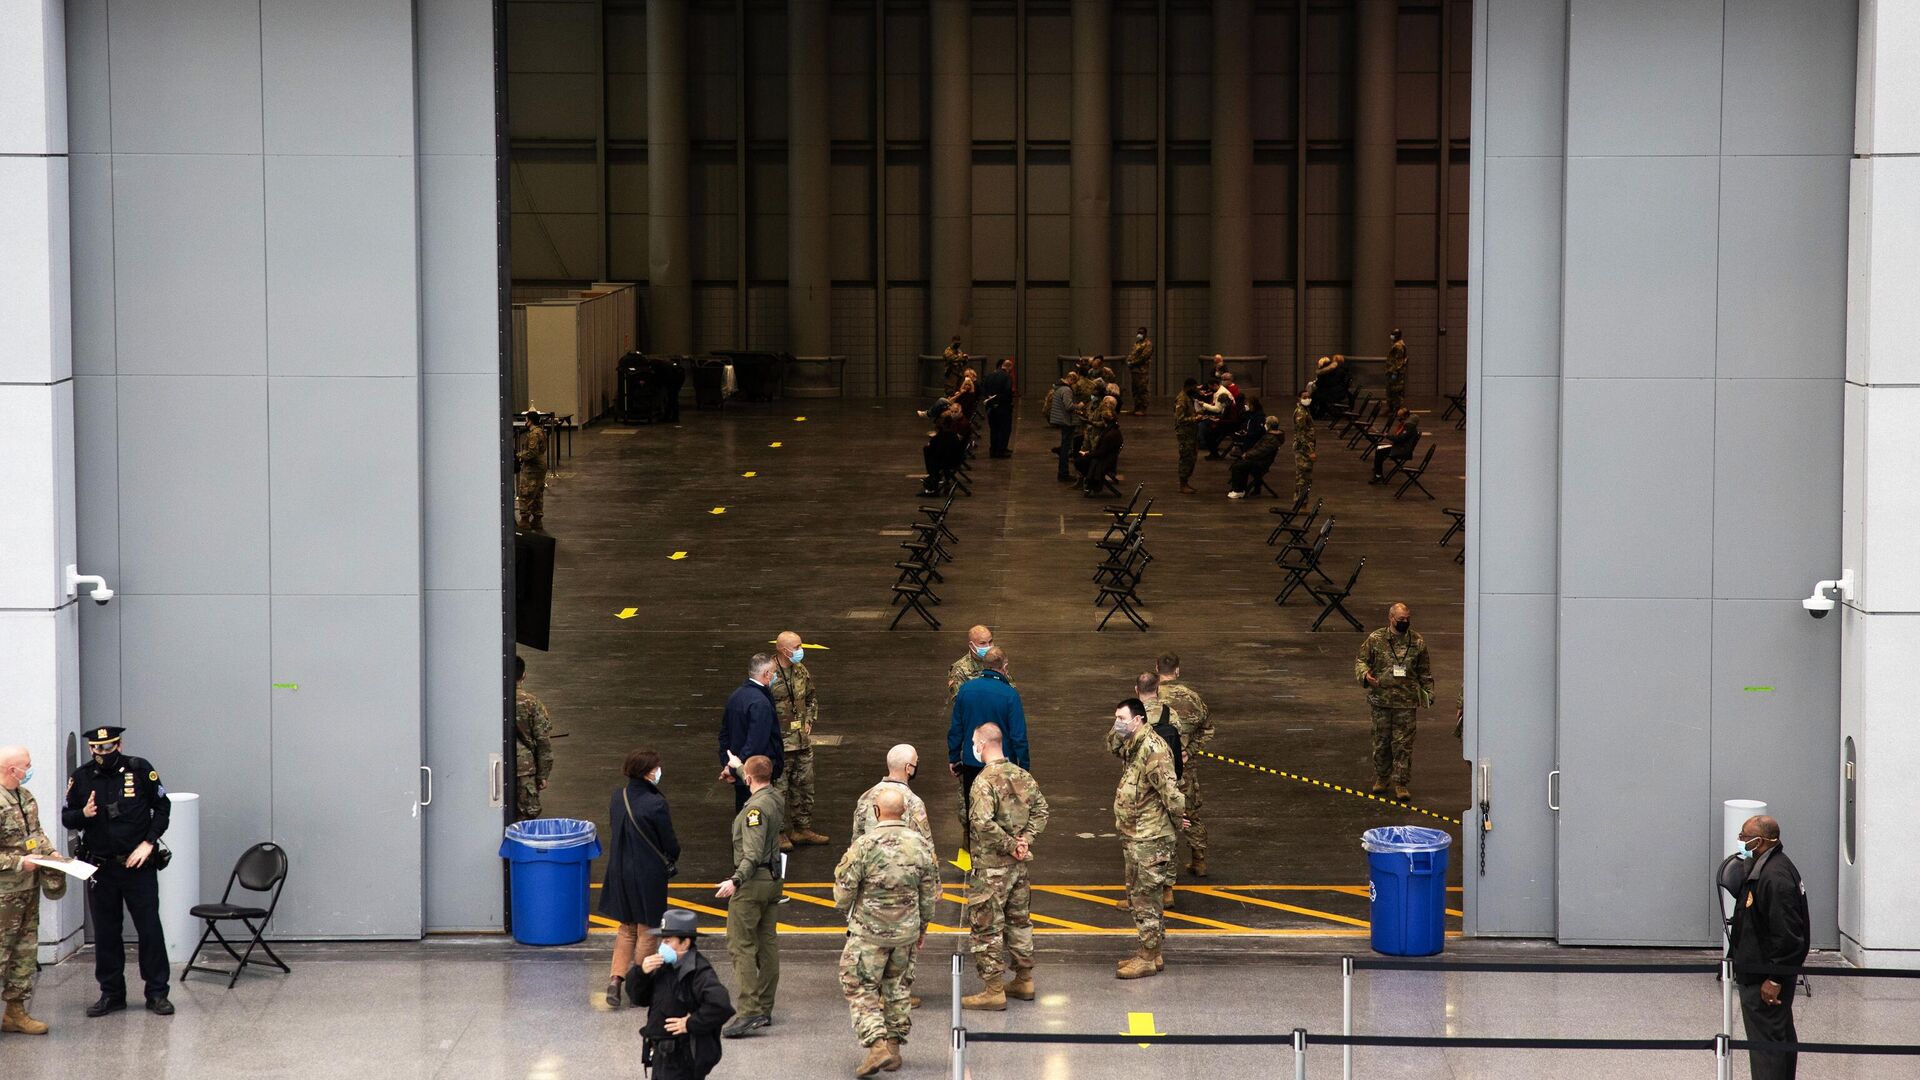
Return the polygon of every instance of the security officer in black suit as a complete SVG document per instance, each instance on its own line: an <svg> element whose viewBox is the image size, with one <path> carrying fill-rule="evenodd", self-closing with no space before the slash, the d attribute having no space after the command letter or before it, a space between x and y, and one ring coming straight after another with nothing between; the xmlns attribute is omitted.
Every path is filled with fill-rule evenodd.
<svg viewBox="0 0 1920 1080"><path fill-rule="evenodd" d="M1809 952L1809 916L1802 877L1781 848L1779 824L1770 816L1755 816L1744 823L1738 838L1743 848L1735 854L1751 860L1752 868L1738 894L1730 935L1730 956L1739 990L1746 1033L1750 1041L1798 1042L1792 1011L1795 976L1751 971L1752 967L1799 967ZM1748 1053L1753 1080L1791 1080L1796 1075L1797 1053L1753 1050Z"/></svg>
<svg viewBox="0 0 1920 1080"><path fill-rule="evenodd" d="M121 754L123 727L100 727L83 732L93 759L76 769L68 784L62 817L65 827L81 831L82 857L100 867L90 883L89 902L95 937L96 977L103 995L85 1011L90 1018L126 1009L125 961L122 904L131 915L139 937L139 968L145 984L146 1009L160 1015L171 1015L168 956L159 911L157 868L152 861L156 846L169 825L171 804L155 768L144 759Z"/></svg>

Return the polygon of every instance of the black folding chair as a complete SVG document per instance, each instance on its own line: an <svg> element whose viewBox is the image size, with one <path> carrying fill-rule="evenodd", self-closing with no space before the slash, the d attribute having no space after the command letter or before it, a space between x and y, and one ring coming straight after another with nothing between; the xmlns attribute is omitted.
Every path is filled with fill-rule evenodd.
<svg viewBox="0 0 1920 1080"><path fill-rule="evenodd" d="M1412 487L1418 487L1429 500L1434 500L1435 496L1421 483L1421 478L1430 466L1436 447L1430 444L1418 466L1412 469L1401 468L1397 471L1403 482L1392 496L1397 500ZM1394 474L1390 472L1385 479L1390 480Z"/></svg>
<svg viewBox="0 0 1920 1080"><path fill-rule="evenodd" d="M1310 492L1301 497L1290 510L1272 509L1269 513L1280 514L1281 518L1267 538L1267 545L1272 546L1284 538L1288 544L1301 542L1324 506L1324 500L1316 500L1312 510L1301 518L1300 511L1309 496Z"/></svg>
<svg viewBox="0 0 1920 1080"><path fill-rule="evenodd" d="M1324 602L1325 607L1310 626L1310 632L1317 632L1329 615L1337 613L1349 623L1356 632L1364 630L1363 624L1344 608L1344 602L1351 594L1366 564L1367 560L1363 557L1343 587L1318 589L1308 586L1308 591Z"/></svg>
<svg viewBox="0 0 1920 1080"><path fill-rule="evenodd" d="M191 907L190 916L205 920L206 928L182 974L182 981L193 971L229 976L229 990L233 987L242 971L252 964L269 964L290 975L290 967L280 959L262 937L277 907L289 868L287 855L281 846L271 843L258 843L246 850L234 866L220 902ZM215 940L237 963L231 970L197 965L197 958L210 939ZM220 923L239 921L252 934L244 953L237 952L220 930ZM272 894L264 908L231 903L235 884L251 892ZM266 953L267 960L257 962L251 958L256 948Z"/></svg>
<svg viewBox="0 0 1920 1080"><path fill-rule="evenodd" d="M1446 409L1440 415L1440 419L1448 419L1453 417L1457 414L1463 418L1465 414L1467 385L1463 383L1459 392L1443 395L1449 403Z"/></svg>
<svg viewBox="0 0 1920 1080"><path fill-rule="evenodd" d="M1362 420L1370 406L1374 406L1372 414L1377 416L1378 406L1384 403L1368 394L1360 397L1353 407L1340 413L1330 427L1337 435L1343 437L1350 434L1356 425L1363 425L1368 422Z"/></svg>
<svg viewBox="0 0 1920 1080"><path fill-rule="evenodd" d="M1335 518L1330 516L1311 545L1303 547L1298 545L1291 546L1283 553L1279 563L1286 575L1281 591L1276 596L1274 602L1278 605L1284 605L1287 599L1296 589L1305 588L1310 595L1314 595L1314 590L1307 580L1309 575L1317 574L1329 584L1334 584L1320 568L1320 560L1328 543Z"/></svg>
<svg viewBox="0 0 1920 1080"><path fill-rule="evenodd" d="M1367 408L1364 415L1356 415L1354 419L1344 427L1336 431L1332 437L1344 439L1346 445L1350 448L1361 445L1363 440L1375 438L1376 424L1381 423L1381 415L1384 408L1384 402L1376 399Z"/></svg>
<svg viewBox="0 0 1920 1080"><path fill-rule="evenodd" d="M937 526L942 538L955 544L959 543L959 538L945 523L953 505L953 497L951 493L941 506L919 506L919 511L928 518L929 522Z"/></svg>
<svg viewBox="0 0 1920 1080"><path fill-rule="evenodd" d="M1287 564L1289 553L1302 551L1311 545L1307 535L1313 531L1315 519L1323 507L1323 500L1316 502L1312 513L1296 525L1286 526L1286 534L1274 561L1283 567ZM1334 517L1330 516L1322 529L1329 528Z"/></svg>
<svg viewBox="0 0 1920 1080"><path fill-rule="evenodd" d="M1443 508L1443 514L1453 519L1451 524L1439 540L1439 546L1447 546L1455 536L1463 530L1464 526L1465 511L1461 509L1449 508Z"/></svg>
<svg viewBox="0 0 1920 1080"><path fill-rule="evenodd" d="M931 596L930 589L923 583L897 583L891 587L897 601L905 601L889 626L889 630L896 629L904 615L909 611L916 613L933 629L940 630L940 622L925 605L925 600Z"/></svg>

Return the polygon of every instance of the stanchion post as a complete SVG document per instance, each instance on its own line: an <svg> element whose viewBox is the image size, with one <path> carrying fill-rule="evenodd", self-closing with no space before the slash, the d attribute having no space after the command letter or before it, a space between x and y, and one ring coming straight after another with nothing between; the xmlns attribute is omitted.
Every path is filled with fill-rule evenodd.
<svg viewBox="0 0 1920 1080"><path fill-rule="evenodd" d="M1345 956L1342 961L1343 977L1342 1034L1351 1038L1353 1032L1353 990L1354 962L1352 956ZM1343 1080L1352 1080L1352 1046L1349 1044L1342 1047L1342 1072Z"/></svg>
<svg viewBox="0 0 1920 1080"><path fill-rule="evenodd" d="M955 951L951 961L951 1010L952 1042L951 1051L952 1067L951 1074L952 1080L962 1080L965 1076L965 1034L962 1024L961 1001L962 993L961 955Z"/></svg>
<svg viewBox="0 0 1920 1080"><path fill-rule="evenodd" d="M1717 1080L1730 1080L1730 1059L1729 1036L1723 1033L1716 1036L1714 1042Z"/></svg>
<svg viewBox="0 0 1920 1080"><path fill-rule="evenodd" d="M1732 1031L1734 982L1731 960L1723 958L1721 962L1722 1002L1722 1023L1720 1035L1730 1037Z"/></svg>
<svg viewBox="0 0 1920 1080"><path fill-rule="evenodd" d="M1296 1028L1293 1033L1294 1061L1295 1065L1294 1070L1295 1080L1307 1080L1307 1062L1306 1058L1307 1042L1307 1031L1303 1028Z"/></svg>

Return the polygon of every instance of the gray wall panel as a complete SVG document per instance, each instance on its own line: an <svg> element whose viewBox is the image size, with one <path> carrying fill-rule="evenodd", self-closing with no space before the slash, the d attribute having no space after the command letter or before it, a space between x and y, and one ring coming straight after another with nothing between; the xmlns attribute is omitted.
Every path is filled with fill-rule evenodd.
<svg viewBox="0 0 1920 1080"><path fill-rule="evenodd" d="M421 579L418 381L411 379L342 378L270 378L272 587L276 593L379 594L417 593Z"/></svg>
<svg viewBox="0 0 1920 1080"><path fill-rule="evenodd" d="M491 6L466 0L415 0L414 11L416 22L418 151L421 155L476 154L491 159L494 149L493 27Z"/></svg>
<svg viewBox="0 0 1920 1080"><path fill-rule="evenodd" d="M65 26L68 80L66 85L68 149L74 155L106 152L111 146L111 124L107 58L109 47L106 0L65 0Z"/></svg>
<svg viewBox="0 0 1920 1080"><path fill-rule="evenodd" d="M1556 597L1549 595L1487 595L1480 602L1479 653L1486 662L1479 682L1470 692L1476 702L1475 759L1488 763L1488 791L1497 810L1495 835L1483 835L1476 829L1467 830L1468 841L1487 843L1487 879L1470 872L1464 876L1476 893L1476 927L1508 935L1552 935L1555 923L1555 818L1538 794L1541 782L1555 764ZM1482 556L1483 565L1499 565Z"/></svg>
<svg viewBox="0 0 1920 1080"><path fill-rule="evenodd" d="M69 201L72 332L72 364L75 375L111 374L115 371L114 312L114 225L111 158L98 154L82 154L69 157Z"/></svg>
<svg viewBox="0 0 1920 1080"><path fill-rule="evenodd" d="M269 762L271 693L273 680L269 651L269 598L263 595L203 596L130 596L117 603L124 649L123 692L127 702L128 752L151 759L168 789L201 794L201 895L217 897L234 862L249 845L271 838L273 820Z"/></svg>
<svg viewBox="0 0 1920 1080"><path fill-rule="evenodd" d="M1852 151L1852 127L1834 121L1852 114L1858 34L1855 0L1742 0L1725 8L1725 65L1722 152L1728 154L1846 155Z"/></svg>
<svg viewBox="0 0 1920 1080"><path fill-rule="evenodd" d="M1708 597L1712 579L1713 433L1701 429L1713 414L1714 383L1710 380L1568 380L1563 385L1560 564L1560 593L1566 597Z"/></svg>
<svg viewBox="0 0 1920 1080"><path fill-rule="evenodd" d="M1559 852L1558 937L1568 943L1663 943L1703 940L1711 865L1702 861L1710 830L1701 803L1709 778L1711 696L1707 677L1712 656L1709 600L1620 600L1563 598L1560 605ZM1675 898L1700 897L1693 904Z"/></svg>
<svg viewBox="0 0 1920 1080"><path fill-rule="evenodd" d="M1558 503L1559 463L1559 380L1552 378L1488 378L1483 380L1477 407L1502 420L1483 429L1477 483L1480 493L1479 563L1490 571L1480 581L1486 593L1553 593L1557 581L1558 553L1554 531L1536 527L1543 513Z"/></svg>
<svg viewBox="0 0 1920 1080"><path fill-rule="evenodd" d="M287 889L274 924L281 935L337 938L411 936L419 932L422 917L420 828L422 702L421 599L417 596L275 596L272 602L273 682L298 682L298 692L278 692L272 701L272 838L286 847L299 887ZM380 856L382 889L368 889L358 867L371 851ZM327 762L351 763L353 773L350 794L337 770L317 766Z"/></svg>
<svg viewBox="0 0 1920 1080"><path fill-rule="evenodd" d="M425 760L434 771L432 805L424 810L426 835L427 925L434 930L497 929L503 920L497 848L504 810L488 807L488 754L500 752L502 741L502 689L501 600L496 591L431 591L424 595L426 626L426 713Z"/></svg>
<svg viewBox="0 0 1920 1080"><path fill-rule="evenodd" d="M1848 166L1846 157L1723 157L1720 186L1718 332L1719 376L1842 379L1845 363Z"/></svg>
<svg viewBox="0 0 1920 1080"><path fill-rule="evenodd" d="M1486 270L1481 287L1491 299L1477 331L1482 343L1482 372L1486 376L1559 374L1562 245L1561 241L1563 162L1558 157L1489 158L1483 165L1488 205L1501 208L1483 223Z"/></svg>
<svg viewBox="0 0 1920 1080"><path fill-rule="evenodd" d="M1716 383L1713 596L1794 601L1806 596L1813 582L1835 575L1840 546L1842 447L1842 383L1839 379L1720 380Z"/></svg>
<svg viewBox="0 0 1920 1080"><path fill-rule="evenodd" d="M444 156L419 159L420 203L419 273L421 280L421 370L435 373L452 372L496 374L499 366L498 337L494 160L490 156Z"/></svg>
<svg viewBox="0 0 1920 1080"><path fill-rule="evenodd" d="M140 543L122 547L122 581L115 586L129 593L259 594L267 592L267 419L265 378L176 377L122 377L117 415L121 535L139 537ZM218 416L218 425L193 419Z"/></svg>
<svg viewBox="0 0 1920 1080"><path fill-rule="evenodd" d="M266 281L271 374L278 375L411 375L419 370L419 331L415 167L412 158L268 157L266 167L268 220Z"/></svg>
<svg viewBox="0 0 1920 1080"><path fill-rule="evenodd" d="M1783 844L1805 879L1814 947L1833 948L1838 946L1837 902L1839 775L1839 697L1833 691L1839 675L1840 639L1826 623L1809 619L1796 604L1719 600L1713 602L1712 715L1712 774L1707 811L1714 821L1723 799L1760 798L1781 823ZM1724 858L1718 830L1710 829L1709 847L1700 856L1705 866Z"/></svg>
<svg viewBox="0 0 1920 1080"><path fill-rule="evenodd" d="M118 382L110 377L78 376L73 381L75 432L100 433L100 438L75 442L76 558L86 572L105 576L116 588L120 585L119 476L116 438L112 437L117 425Z"/></svg>
<svg viewBox="0 0 1920 1080"><path fill-rule="evenodd" d="M266 371L264 204L261 163L258 157L207 155L140 156L117 154L112 169L117 370L123 374L257 374Z"/></svg>
<svg viewBox="0 0 1920 1080"><path fill-rule="evenodd" d="M116 0L108 5L112 146L115 153L258 154L262 148L261 78L259 0L197 0L174 3Z"/></svg>
<svg viewBox="0 0 1920 1080"><path fill-rule="evenodd" d="M1640 158L1574 158L1567 161L1563 355L1566 377L1704 377L1713 375L1718 162L1712 157L1644 157Z"/></svg>
<svg viewBox="0 0 1920 1080"><path fill-rule="evenodd" d="M1567 87L1567 154L1572 155L1708 155L1720 152L1722 28L1723 0L1571 0L1569 8Z"/></svg>
<svg viewBox="0 0 1920 1080"><path fill-rule="evenodd" d="M411 154L414 149L414 93L412 4L403 0L329 0L325 4L300 0L260 0L265 146L267 154Z"/></svg>
<svg viewBox="0 0 1920 1080"><path fill-rule="evenodd" d="M422 521L425 544L425 589L500 589L502 485L499 380L494 373L476 375L428 375L423 383L425 491Z"/></svg>

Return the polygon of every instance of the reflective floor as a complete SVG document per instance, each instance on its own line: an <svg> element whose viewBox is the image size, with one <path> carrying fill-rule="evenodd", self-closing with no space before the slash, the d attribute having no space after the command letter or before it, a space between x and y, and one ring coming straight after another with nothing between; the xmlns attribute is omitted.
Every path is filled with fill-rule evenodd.
<svg viewBox="0 0 1920 1080"><path fill-rule="evenodd" d="M9 1080L91 1077L270 1078L393 1077L549 1080L640 1076L637 1012L609 1012L595 1004L605 971L604 937L584 946L533 950L499 939L435 939L422 944L288 945L293 975L248 975L235 990L202 975L173 989L178 1014L165 1020L137 1010L90 1021L81 1012L95 995L89 953L42 972L33 1012L54 1026L47 1037L0 1035L0 1069ZM1096 938L1044 938L1036 971L1039 1000L999 1014L965 1013L970 1031L1223 1033L1338 1032L1340 1022L1340 944L1193 937L1171 943L1163 976L1124 984L1111 976L1122 943ZM1362 972L1355 981L1355 1030L1372 1034L1561 1037L1708 1038L1719 1028L1720 990L1709 976ZM717 1077L849 1077L860 1060L836 981L837 943L819 936L787 938L774 1028L728 1044ZM1211 1080L1292 1076L1292 1051L1242 1047L973 1045L967 1062L973 1078L1190 1077ZM1361 1049L1353 1073L1359 1078L1708 1078L1714 1071L1711 1053ZM1801 1036L1812 1041L1914 1042L1920 985L1906 981L1818 978L1812 998L1797 1005ZM932 939L923 955L918 990L925 998L900 1076L948 1076L950 939ZM1472 942L1449 947L1450 955L1555 961L1698 960L1699 954L1557 949L1530 943ZM1920 1075L1913 1058L1802 1057L1800 1077L1893 1078ZM1309 1054L1310 1077L1340 1076L1339 1049L1314 1047ZM722 942L705 946L725 982L733 984Z"/></svg>

